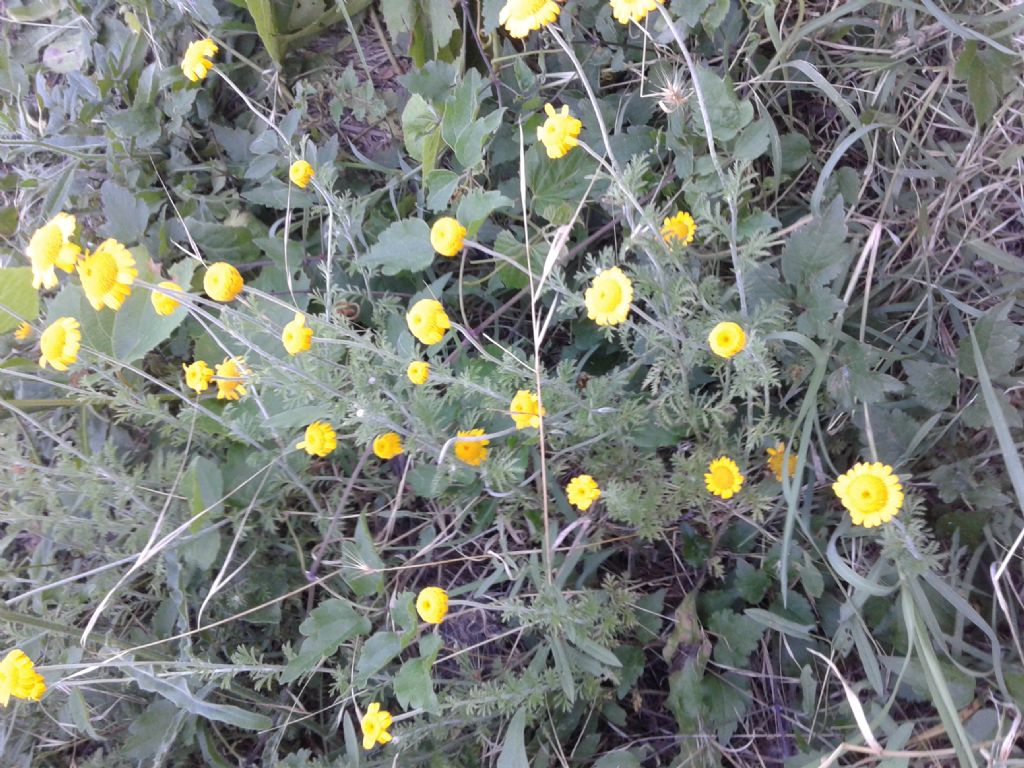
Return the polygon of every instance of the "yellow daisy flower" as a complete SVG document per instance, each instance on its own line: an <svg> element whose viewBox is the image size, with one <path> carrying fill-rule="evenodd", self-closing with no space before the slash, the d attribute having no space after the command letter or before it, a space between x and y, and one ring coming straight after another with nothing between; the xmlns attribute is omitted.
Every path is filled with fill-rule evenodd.
<svg viewBox="0 0 1024 768"><path fill-rule="evenodd" d="M105 306L117 312L131 291L131 287L137 275L134 258L126 247L115 239L111 238L103 241L93 253L87 255L76 265L83 291L91 306L98 311Z"/></svg>
<svg viewBox="0 0 1024 768"><path fill-rule="evenodd" d="M529 390L519 390L511 402L509 408L510 414L518 430L529 428L539 428L542 416L546 415L545 409L540 407L538 396Z"/></svg>
<svg viewBox="0 0 1024 768"><path fill-rule="evenodd" d="M540 29L540 27L555 21L559 16L561 9L559 5L552 0L508 0L499 13L498 23L503 25L511 37L518 38L524 38L532 31Z"/></svg>
<svg viewBox="0 0 1024 768"><path fill-rule="evenodd" d="M599 273L592 281L585 293L585 304L588 311L588 318L595 321L600 326L618 325L627 319L633 295L632 282L619 267L613 267Z"/></svg>
<svg viewBox="0 0 1024 768"><path fill-rule="evenodd" d="M156 290L152 290L150 295L152 305L157 315L163 316L167 316L173 313L180 303L177 299L167 293ZM157 284L157 288L166 291L184 292L181 286L171 281L163 281Z"/></svg>
<svg viewBox="0 0 1024 768"><path fill-rule="evenodd" d="M662 237L668 242L674 240L683 246L692 244L696 230L695 222L690 213L681 211L670 217L666 217L663 222L663 226L661 232Z"/></svg>
<svg viewBox="0 0 1024 768"><path fill-rule="evenodd" d="M186 385L200 394L209 388L210 383L214 376L214 372L204 360L197 360L190 364L183 364L183 368L185 375Z"/></svg>
<svg viewBox="0 0 1024 768"><path fill-rule="evenodd" d="M778 481L782 481L782 465L785 452L785 445L780 443L774 448L771 447L767 448L768 460L768 465ZM793 477L796 471L797 461L797 455L791 454L787 463L787 477Z"/></svg>
<svg viewBox="0 0 1024 768"><path fill-rule="evenodd" d="M704 475L707 490L714 495L726 500L738 493L744 482L744 478L735 462L725 455L709 463L709 472Z"/></svg>
<svg viewBox="0 0 1024 768"><path fill-rule="evenodd" d="M236 298L244 286L244 281L236 267L226 262L217 262L210 265L205 274L203 282L205 292L213 299L220 302L229 302Z"/></svg>
<svg viewBox="0 0 1024 768"><path fill-rule="evenodd" d="M601 492L597 483L588 473L572 478L566 487L566 493L568 501L582 511L587 511L600 496Z"/></svg>
<svg viewBox="0 0 1024 768"><path fill-rule="evenodd" d="M614 18L622 24L627 24L631 21L636 22L642 21L651 11L655 10L658 4L662 4L664 0L610 0L612 10Z"/></svg>
<svg viewBox="0 0 1024 768"><path fill-rule="evenodd" d="M205 78L214 65L211 59L218 53L219 48L211 39L207 38L190 43L183 57L181 64L181 69L184 75L192 82L197 82Z"/></svg>
<svg viewBox="0 0 1024 768"><path fill-rule="evenodd" d="M415 385L422 385L426 383L429 377L430 369L429 363L424 361L415 361L410 363L407 369L407 378Z"/></svg>
<svg viewBox="0 0 1024 768"><path fill-rule="evenodd" d="M451 323L440 302L433 299L421 299L409 309L406 316L407 324L413 335L423 344L432 345L441 341L446 331L451 327Z"/></svg>
<svg viewBox="0 0 1024 768"><path fill-rule="evenodd" d="M376 437L373 442L373 450L375 455L382 460L388 460L403 453L403 448L400 435L394 432L387 432Z"/></svg>
<svg viewBox="0 0 1024 768"><path fill-rule="evenodd" d="M43 331L40 338L40 347L41 353L39 361L40 368L45 368L48 363L57 371L66 371L68 366L76 362L81 340L80 324L76 319L69 317L61 317L56 320Z"/></svg>
<svg viewBox="0 0 1024 768"><path fill-rule="evenodd" d="M222 363L215 366L216 383L218 388L217 399L235 401L247 393L244 383L244 378L248 373L244 365L244 359L231 357L225 359Z"/></svg>
<svg viewBox="0 0 1024 768"><path fill-rule="evenodd" d="M420 591L416 600L416 610L422 620L431 624L441 624L448 611L448 596L446 591L439 587L427 587Z"/></svg>
<svg viewBox="0 0 1024 768"><path fill-rule="evenodd" d="M311 456L325 457L335 450L337 446L336 432L328 422L315 421L306 427L303 441L296 444L296 449L304 450Z"/></svg>
<svg viewBox="0 0 1024 768"><path fill-rule="evenodd" d="M475 440L458 440L454 446L454 451L457 458L470 466L478 466L487 458L490 439L477 439ZM456 435L460 438L478 438L486 433L482 428L465 431L458 431Z"/></svg>
<svg viewBox="0 0 1024 768"><path fill-rule="evenodd" d="M904 495L898 476L894 474L891 466L876 463L858 463L836 480L832 487L844 506L850 513L853 523L869 528L877 526L890 520L897 515L903 503Z"/></svg>
<svg viewBox="0 0 1024 768"><path fill-rule="evenodd" d="M568 105L563 105L560 112L556 112L554 107L549 102L545 107L545 112L548 116L544 123L537 128L538 139L545 147L549 159L557 159L567 154L570 149L578 146L578 137L582 127L581 121L569 114L569 109Z"/></svg>
<svg viewBox="0 0 1024 768"><path fill-rule="evenodd" d="M0 706L6 707L9 703L11 697L27 700L39 701L46 690L45 680L35 669L33 662L21 649L14 649L8 653L0 663Z"/></svg>
<svg viewBox="0 0 1024 768"><path fill-rule="evenodd" d="M314 177L315 173L310 163L304 160L298 160L291 164L289 171L289 175L290 181L301 189L305 189L308 185L310 180Z"/></svg>
<svg viewBox="0 0 1024 768"><path fill-rule="evenodd" d="M363 734L363 740L362 745L365 750L370 750L377 744L385 744L392 740L392 736L387 732L392 723L392 717L390 713L381 709L379 702L374 702L369 705L366 713L361 721L361 727Z"/></svg>
<svg viewBox="0 0 1024 768"><path fill-rule="evenodd" d="M454 257L463 249L464 239L468 231L453 217L442 217L432 224L430 235L430 241L434 250L442 256Z"/></svg>
<svg viewBox="0 0 1024 768"><path fill-rule="evenodd" d="M719 322L709 334L708 341L711 351L716 355L727 359L732 357L744 349L746 344L746 336L744 331L736 322Z"/></svg>
<svg viewBox="0 0 1024 768"><path fill-rule="evenodd" d="M14 336L17 341L24 341L32 334L32 326L27 322L21 322L14 332Z"/></svg>
<svg viewBox="0 0 1024 768"><path fill-rule="evenodd" d="M296 312L293 320L285 325L281 336L282 342L287 352L293 356L310 349L313 330L305 326L306 318L302 313Z"/></svg>
<svg viewBox="0 0 1024 768"><path fill-rule="evenodd" d="M74 270L81 250L78 245L70 242L76 226L75 216L61 212L33 233L26 251L32 270L32 286L36 289L43 288L48 290L57 286L58 282L55 267L69 273Z"/></svg>

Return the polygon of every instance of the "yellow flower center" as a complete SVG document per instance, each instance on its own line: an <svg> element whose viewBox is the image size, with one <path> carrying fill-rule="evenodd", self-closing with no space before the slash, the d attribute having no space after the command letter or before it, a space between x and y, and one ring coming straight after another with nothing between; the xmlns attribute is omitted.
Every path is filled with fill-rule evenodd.
<svg viewBox="0 0 1024 768"><path fill-rule="evenodd" d="M617 307L621 300L622 296L622 292L618 283L612 280L602 281L597 287L596 299L600 309L609 311Z"/></svg>
<svg viewBox="0 0 1024 768"><path fill-rule="evenodd" d="M866 514L870 514L880 511L886 504L889 496L886 484L882 478L872 475L861 475L851 482L848 491L848 496L852 504L856 506L858 510Z"/></svg>
<svg viewBox="0 0 1024 768"><path fill-rule="evenodd" d="M713 483L720 488L731 488L734 482L734 476L732 471L729 467L723 466L719 466L711 471Z"/></svg>
<svg viewBox="0 0 1024 768"><path fill-rule="evenodd" d="M105 252L97 252L83 262L79 268L81 278L88 283L88 290L99 295L104 295L113 288L117 281L118 269L117 262L113 256Z"/></svg>

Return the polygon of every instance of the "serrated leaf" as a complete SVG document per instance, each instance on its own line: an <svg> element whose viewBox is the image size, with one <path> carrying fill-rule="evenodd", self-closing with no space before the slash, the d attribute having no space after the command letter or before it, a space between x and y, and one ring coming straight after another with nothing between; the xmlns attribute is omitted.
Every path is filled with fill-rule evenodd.
<svg viewBox="0 0 1024 768"><path fill-rule="evenodd" d="M288 684L317 664L321 658L332 655L342 644L359 635L369 634L371 627L369 620L357 612L349 601L339 598L332 598L323 602L312 611L299 627L300 633L305 636L298 655L290 661L281 675L281 683Z"/></svg>
<svg viewBox="0 0 1024 768"><path fill-rule="evenodd" d="M762 625L747 616L725 609L712 614L709 623L709 629L718 637L714 647L714 660L720 664L737 668L746 668L748 658L758 646L765 629Z"/></svg>
<svg viewBox="0 0 1024 768"><path fill-rule="evenodd" d="M949 405L959 388L959 378L950 366L930 363L922 360L910 359L903 361L902 365L913 394L923 405L936 412L944 411Z"/></svg>
<svg viewBox="0 0 1024 768"><path fill-rule="evenodd" d="M379 267L384 275L395 275L404 271L419 272L430 266L434 259L434 251L430 243L430 229L422 219L406 219L392 224L382 232L375 245L358 259L358 263L368 268Z"/></svg>
<svg viewBox="0 0 1024 768"><path fill-rule="evenodd" d="M820 217L795 232L786 244L781 261L783 276L789 284L810 288L818 288L830 283L843 272L850 257L850 250L846 242L847 230L841 198L836 197Z"/></svg>
<svg viewBox="0 0 1024 768"><path fill-rule="evenodd" d="M740 595L748 604L753 605L760 603L764 596L770 583L770 576L763 571L755 568L745 559L738 559L736 566L736 587Z"/></svg>
<svg viewBox="0 0 1024 768"><path fill-rule="evenodd" d="M733 138L753 119L754 111L749 100L740 100L736 95L732 83L706 67L697 67L698 84L702 91L712 132L716 140L725 141ZM703 137L704 125L699 112L695 110L692 117L694 130Z"/></svg>
<svg viewBox="0 0 1024 768"><path fill-rule="evenodd" d="M32 286L32 271L30 267L13 267L0 269L0 333L6 333L18 327L22 321L33 321L39 314L39 302L38 293Z"/></svg>

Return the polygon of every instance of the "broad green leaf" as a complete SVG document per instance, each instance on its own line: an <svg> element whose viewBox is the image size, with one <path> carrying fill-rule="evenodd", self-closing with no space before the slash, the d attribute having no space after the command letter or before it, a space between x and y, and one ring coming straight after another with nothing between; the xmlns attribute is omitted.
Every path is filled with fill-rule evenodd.
<svg viewBox="0 0 1024 768"><path fill-rule="evenodd" d="M736 587L741 597L750 605L756 605L763 599L771 580L768 574L762 570L754 568L746 559L738 559L736 567Z"/></svg>
<svg viewBox="0 0 1024 768"><path fill-rule="evenodd" d="M366 635L372 630L369 620L357 613L349 601L339 598L332 598L323 602L310 613L309 617L300 624L299 631L305 636L298 655L290 661L281 675L281 683L288 684L317 664L321 658L332 655L342 644L359 635Z"/></svg>
<svg viewBox="0 0 1024 768"><path fill-rule="evenodd" d="M438 698L434 692L430 672L433 659L420 657L405 662L395 676L393 685L395 697L403 709L422 709L431 713L436 713L440 710Z"/></svg>
<svg viewBox="0 0 1024 768"><path fill-rule="evenodd" d="M157 315L151 303L151 290L136 284L119 310L114 314L111 333L113 355L121 364L129 364L139 359L170 337L171 333L188 317L188 309L181 303L171 314L164 316ZM130 250L135 258L140 279L153 284L161 281L161 277L150 270L148 254L144 248L135 248ZM188 260L178 273L187 280L180 284L186 289L195 263Z"/></svg>
<svg viewBox="0 0 1024 768"><path fill-rule="evenodd" d="M13 267L0 269L0 333L6 333L18 327L22 321L34 321L39 314L39 302L38 293L32 286L32 272L30 267Z"/></svg>
<svg viewBox="0 0 1024 768"><path fill-rule="evenodd" d="M460 201L456 217L461 224L467 228L469 237L473 238L481 226L490 214L499 209L511 206L514 202L497 191L487 191L475 190L465 195Z"/></svg>
<svg viewBox="0 0 1024 768"><path fill-rule="evenodd" d="M771 132L773 127L771 121L765 117L746 127L737 139L733 152L734 157L739 160L752 161L766 152L769 146Z"/></svg>
<svg viewBox="0 0 1024 768"><path fill-rule="evenodd" d="M850 250L846 242L847 230L841 198L836 197L824 212L822 216L796 231L787 241L781 260L782 273L787 282L792 285L808 288L817 288L830 283L844 271L850 256Z"/></svg>
<svg viewBox="0 0 1024 768"><path fill-rule="evenodd" d="M410 98L403 111L401 120L406 151L411 157L424 163L424 144L427 137L439 131L441 119L432 106L420 95L414 93Z"/></svg>
<svg viewBox="0 0 1024 768"><path fill-rule="evenodd" d="M975 114L975 123L980 126L990 122L1003 98L1013 87L1016 79L1013 74L1015 62L1013 58L988 47L980 48L976 40L967 40L954 68L954 74L959 78L967 81L967 93Z"/></svg>
<svg viewBox="0 0 1024 768"><path fill-rule="evenodd" d="M404 646L402 638L395 632L378 632L369 638L362 647L355 670L356 686L365 686L369 677L379 671L401 652Z"/></svg>
<svg viewBox="0 0 1024 768"><path fill-rule="evenodd" d="M195 456L183 480L184 488L188 489L191 511L194 516L209 508L208 516L220 512L223 508L222 498L224 490L224 484L223 477L218 464L204 456ZM200 519L197 529L203 527L206 523Z"/></svg>
<svg viewBox="0 0 1024 768"><path fill-rule="evenodd" d="M947 408L959 389L959 379L956 373L950 366L930 363L922 360L910 359L903 361L902 365L914 397L929 409L940 413Z"/></svg>
<svg viewBox="0 0 1024 768"><path fill-rule="evenodd" d="M342 576L357 597L369 597L380 593L384 588L384 564L377 552L375 543L367 524L365 516L360 516L356 525L355 534L352 540L347 540L342 543L342 562L357 564L350 567L346 565L342 570Z"/></svg>
<svg viewBox="0 0 1024 768"><path fill-rule="evenodd" d="M278 39L279 33L278 24L273 3L269 0L244 0L246 6L254 21L258 35L271 58L277 63L281 63L284 52Z"/></svg>
<svg viewBox="0 0 1024 768"><path fill-rule="evenodd" d="M712 615L709 622L709 629L718 636L714 649L715 661L723 665L738 668L746 668L748 657L758 647L765 627L748 616L738 614L730 610L720 610Z"/></svg>
<svg viewBox="0 0 1024 768"><path fill-rule="evenodd" d="M391 224L380 236L376 244L358 259L358 263L369 268L379 267L383 275L394 275L404 271L419 272L430 266L434 259L435 254L430 242L430 227L420 219L406 219Z"/></svg>
<svg viewBox="0 0 1024 768"><path fill-rule="evenodd" d="M725 141L733 138L753 119L754 111L750 101L738 99L731 82L722 78L710 69L697 66L698 85L702 91L713 136L718 141ZM703 136L705 132L704 124L699 110L693 109L693 129L699 134Z"/></svg>
<svg viewBox="0 0 1024 768"><path fill-rule="evenodd" d="M497 762L497 768L530 768L530 762L526 751L525 740L526 708L520 708L515 714L510 722L503 742L502 749Z"/></svg>
<svg viewBox="0 0 1024 768"><path fill-rule="evenodd" d="M459 182L459 175L452 171L441 169L437 169L425 174L424 180L427 190L427 207L433 211L441 211L446 210Z"/></svg>

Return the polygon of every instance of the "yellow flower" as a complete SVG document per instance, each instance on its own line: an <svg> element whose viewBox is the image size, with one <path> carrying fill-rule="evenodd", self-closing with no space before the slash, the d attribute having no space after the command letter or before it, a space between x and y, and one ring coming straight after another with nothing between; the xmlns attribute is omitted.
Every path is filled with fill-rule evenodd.
<svg viewBox="0 0 1024 768"><path fill-rule="evenodd" d="M511 402L509 407L510 415L513 419L518 430L529 428L539 428L542 416L546 415L546 410L540 407L538 396L527 390L519 390Z"/></svg>
<svg viewBox="0 0 1024 768"><path fill-rule="evenodd" d="M385 744L392 740L392 736L386 731L392 725L392 716L388 711L380 710L380 703L374 702L368 706L366 713L361 721L361 727L363 734L363 748L370 751L376 744Z"/></svg>
<svg viewBox="0 0 1024 768"><path fill-rule="evenodd" d="M891 466L876 463L858 463L836 480L832 487L846 509L850 512L853 523L869 528L877 526L888 521L899 512L904 500L904 494L898 476L894 474Z"/></svg>
<svg viewBox="0 0 1024 768"><path fill-rule="evenodd" d="M416 610L422 620L431 624L441 624L448 611L448 596L445 590L439 587L427 587L419 592L416 602Z"/></svg>
<svg viewBox="0 0 1024 768"><path fill-rule="evenodd" d="M451 327L451 323L440 302L433 299L421 299L409 309L406 316L407 324L413 335L423 344L430 345L440 342L444 336L446 330Z"/></svg>
<svg viewBox="0 0 1024 768"><path fill-rule="evenodd" d="M134 258L125 246L113 238L103 241L92 254L87 254L76 266L86 298L95 310L101 310L104 305L117 312L131 291L131 286L137 275Z"/></svg>
<svg viewBox="0 0 1024 768"><path fill-rule="evenodd" d="M708 341L711 351L716 355L728 359L742 351L746 344L746 334L736 322L719 322L709 334Z"/></svg>
<svg viewBox="0 0 1024 768"><path fill-rule="evenodd" d="M183 368L185 375L186 385L198 393L202 393L209 387L210 383L214 376L214 372L204 360L197 360L190 364L183 364Z"/></svg>
<svg viewBox="0 0 1024 768"><path fill-rule="evenodd" d="M168 294L153 290L151 293L151 303L157 315L164 316L172 314L177 307L180 306L180 302L175 298ZM171 281L163 281L157 284L157 288L169 291L183 292L183 289L177 284Z"/></svg>
<svg viewBox="0 0 1024 768"><path fill-rule="evenodd" d="M204 277L203 283L205 292L214 300L222 302L230 302L241 292L244 286L244 282L238 270L232 265L225 262L217 262L210 265Z"/></svg>
<svg viewBox="0 0 1024 768"><path fill-rule="evenodd" d="M310 349L313 330L305 326L305 317L302 313L296 312L293 320L284 326L281 338L286 351L293 356Z"/></svg>
<svg viewBox="0 0 1024 768"><path fill-rule="evenodd" d="M665 218L661 232L662 237L668 242L675 240L683 246L692 244L696 230L696 226L693 217L687 212L676 212L674 216Z"/></svg>
<svg viewBox="0 0 1024 768"><path fill-rule="evenodd" d="M24 341L31 335L32 329L31 325L27 322L21 322L14 332L15 339L19 341Z"/></svg>
<svg viewBox="0 0 1024 768"><path fill-rule="evenodd" d="M373 450L375 455L382 460L388 460L403 453L403 449L400 436L394 432L387 432L376 437L373 442Z"/></svg>
<svg viewBox="0 0 1024 768"><path fill-rule="evenodd" d="M210 59L218 53L219 48L211 39L207 38L190 43L181 62L181 69L184 75L192 82L197 82L205 78L209 71L214 65Z"/></svg>
<svg viewBox="0 0 1024 768"><path fill-rule="evenodd" d="M58 283L55 267L69 273L74 270L81 248L69 241L75 229L76 221L74 216L61 212L33 233L26 251L30 261L33 275L32 282L33 288L53 289Z"/></svg>
<svg viewBox="0 0 1024 768"><path fill-rule="evenodd" d="M778 481L782 481L782 464L785 452L785 444L779 443L775 448L767 447L768 461L768 465ZM787 477L793 477L796 471L797 457L795 454L791 454L787 463Z"/></svg>
<svg viewBox="0 0 1024 768"><path fill-rule="evenodd" d="M744 478L735 462L726 455L712 461L709 466L709 472L704 475L707 490L713 494L727 500L740 491L744 481Z"/></svg>
<svg viewBox="0 0 1024 768"><path fill-rule="evenodd" d="M245 395L247 390L244 385L244 376L249 372L245 369L244 360L232 357L216 365L216 383L218 388L217 399L236 400Z"/></svg>
<svg viewBox="0 0 1024 768"><path fill-rule="evenodd" d="M600 496L601 492L597 483L588 473L572 478L566 487L566 493L569 503L586 512Z"/></svg>
<svg viewBox="0 0 1024 768"><path fill-rule="evenodd" d="M488 452L489 439L479 439L475 440L457 440L454 446L454 451L457 458L470 466L478 466L486 459ZM474 429L466 431L458 431L457 436L461 438L476 438L485 434L484 429Z"/></svg>
<svg viewBox="0 0 1024 768"><path fill-rule="evenodd" d="M43 331L40 340L40 347L41 353L39 363L41 368L45 368L48 362L56 371L66 371L68 366L76 362L81 340L80 325L76 319L69 317L60 317Z"/></svg>
<svg viewBox="0 0 1024 768"><path fill-rule="evenodd" d="M336 432L328 422L315 421L306 428L304 439L296 445L296 449L302 449L312 456L325 457L337 448Z"/></svg>
<svg viewBox="0 0 1024 768"><path fill-rule="evenodd" d="M34 701L39 701L46 689L46 685L42 676L36 672L32 661L21 649L14 649L8 653L0 663L0 705L7 707L11 697Z"/></svg>
<svg viewBox="0 0 1024 768"><path fill-rule="evenodd" d="M633 295L632 282L618 266L603 271L595 277L585 293L585 304L588 311L588 318L603 326L620 324L626 320Z"/></svg>
<svg viewBox="0 0 1024 768"><path fill-rule="evenodd" d="M467 231L454 217L442 217L432 225L430 233L430 241L434 250L443 256L453 257L461 251Z"/></svg>
<svg viewBox="0 0 1024 768"><path fill-rule="evenodd" d="M292 183L302 189L305 189L315 174L311 164L304 160L298 160L291 164L289 171L289 177Z"/></svg>
<svg viewBox="0 0 1024 768"><path fill-rule="evenodd" d="M560 158L579 143L577 138L582 127L581 121L569 114L569 109L568 105L563 105L560 112L556 112L553 106L549 103L544 106L548 117L542 125L538 127L537 132L538 140L544 144L548 157L554 159Z"/></svg>
<svg viewBox="0 0 1024 768"><path fill-rule="evenodd" d="M524 38L532 31L556 20L561 10L560 6L552 0L507 0L499 15L498 22L503 25L511 37L518 38Z"/></svg>
<svg viewBox="0 0 1024 768"><path fill-rule="evenodd" d="M649 12L653 11L664 0L610 0L611 7L613 12L614 18L622 24L627 24L631 21L638 22L643 20Z"/></svg>
<svg viewBox="0 0 1024 768"><path fill-rule="evenodd" d="M429 377L430 367L428 362L422 361L415 361L410 363L407 369L407 376L412 383L416 385L422 385L426 383Z"/></svg>

